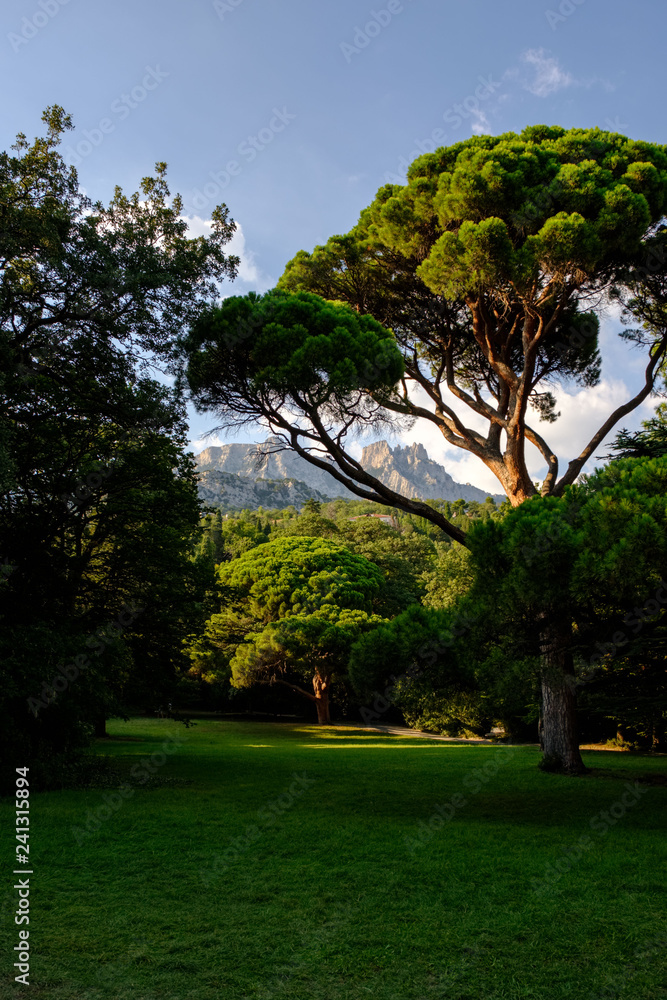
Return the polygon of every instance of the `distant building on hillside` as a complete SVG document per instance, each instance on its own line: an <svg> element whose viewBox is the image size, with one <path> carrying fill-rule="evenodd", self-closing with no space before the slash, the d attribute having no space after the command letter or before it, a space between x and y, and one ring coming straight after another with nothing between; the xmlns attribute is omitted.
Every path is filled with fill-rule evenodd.
<svg viewBox="0 0 667 1000"><path fill-rule="evenodd" d="M365 514L348 518L349 521L355 521L367 519L376 519L389 526L394 528L398 527L397 526L393 517L394 516L381 514Z"/></svg>

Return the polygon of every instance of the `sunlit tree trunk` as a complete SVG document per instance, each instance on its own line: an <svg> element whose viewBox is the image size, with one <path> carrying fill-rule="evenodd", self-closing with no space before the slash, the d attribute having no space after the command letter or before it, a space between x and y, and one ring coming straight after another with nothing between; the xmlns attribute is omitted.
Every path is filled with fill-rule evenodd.
<svg viewBox="0 0 667 1000"><path fill-rule="evenodd" d="M316 673L313 678L313 685L318 718L318 723L323 724L329 724L331 720L330 718L329 699L329 677L322 677Z"/></svg>

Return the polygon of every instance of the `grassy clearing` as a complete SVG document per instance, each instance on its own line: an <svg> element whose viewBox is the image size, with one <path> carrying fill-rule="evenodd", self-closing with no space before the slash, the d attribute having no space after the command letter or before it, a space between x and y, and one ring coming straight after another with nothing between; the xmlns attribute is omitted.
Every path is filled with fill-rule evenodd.
<svg viewBox="0 0 667 1000"><path fill-rule="evenodd" d="M112 756L134 792L89 836L78 835L112 790L68 791L33 796L31 935L31 996L53 1000L278 1000L343 1000L372 997L381 1000L524 1000L656 1000L667 996L664 863L665 787L641 785L642 793L628 791L636 775L666 772L667 761L624 754L585 753L586 763L606 772L577 780L541 774L535 749L451 744L344 729L309 726L203 721L188 731L168 720L137 719L108 726L115 738L97 749ZM14 947L14 892L3 900L3 924ZM5 971L2 996L15 997L19 989ZM156 769L148 788L143 762L153 754ZM10 804L3 803L3 828L11 828ZM171 752L159 767L164 740Z"/></svg>

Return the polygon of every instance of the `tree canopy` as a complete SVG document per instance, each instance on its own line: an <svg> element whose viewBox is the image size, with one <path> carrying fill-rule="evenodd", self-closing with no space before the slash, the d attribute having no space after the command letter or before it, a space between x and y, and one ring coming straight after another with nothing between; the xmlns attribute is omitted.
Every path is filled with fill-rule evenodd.
<svg viewBox="0 0 667 1000"><path fill-rule="evenodd" d="M613 425L649 395L665 352L664 293L664 232L660 224L667 201L667 153L664 147L601 131L535 126L518 135L479 136L420 157L409 167L407 185L385 185L348 235L334 237L311 253L301 251L289 264L278 286L293 291L304 289L349 303L392 329L404 359L406 377L401 398L383 401L397 414L423 418L436 425L447 442L475 454L494 472L514 505L536 492L526 467L525 442L535 445L548 467L540 492L560 494L576 477ZM556 419L552 386L572 382L591 387L600 379L596 306L612 292L651 329L644 333L649 353L644 388L609 416L560 478L558 460L528 417L529 407L542 422ZM487 421L486 435L467 427L456 401ZM428 404L414 398L416 386L424 390Z"/></svg>

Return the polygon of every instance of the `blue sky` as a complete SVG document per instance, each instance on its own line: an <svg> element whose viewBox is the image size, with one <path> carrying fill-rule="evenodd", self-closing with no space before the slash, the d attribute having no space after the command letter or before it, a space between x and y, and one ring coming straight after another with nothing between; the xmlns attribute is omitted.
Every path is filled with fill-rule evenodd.
<svg viewBox="0 0 667 1000"><path fill-rule="evenodd" d="M326 4L293 0L6 0L0 12L3 93L2 148L8 148L18 131L39 135L41 111L56 102L73 115L76 127L64 143L66 159L77 166L81 184L93 198L109 199L117 183L130 193L160 159L168 162L171 189L182 194L189 214L205 221L214 205L224 200L241 229L234 241L244 260L241 276L228 291L236 294L273 287L292 255L349 229L383 182L397 179L418 152L478 134L517 131L534 122L605 128L650 141L666 142L664 34L667 12L662 0L469 0L464 4L433 0L342 0ZM617 342L618 321L610 314L603 326L603 383L595 391L562 393L559 403L563 416L546 435L565 461L577 451L610 409L638 388L642 364ZM445 445L436 433L416 427L395 441L420 440L457 480L498 489L484 467ZM214 424L214 418L194 414L190 428L195 442ZM633 428L652 411L652 402L624 423ZM531 468L539 478L540 462L536 455Z"/></svg>

